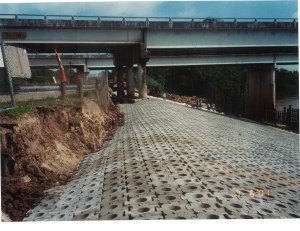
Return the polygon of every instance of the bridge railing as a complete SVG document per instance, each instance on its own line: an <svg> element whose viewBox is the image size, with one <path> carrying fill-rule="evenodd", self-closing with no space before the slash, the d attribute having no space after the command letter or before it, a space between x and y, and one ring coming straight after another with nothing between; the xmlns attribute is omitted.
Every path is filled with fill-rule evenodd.
<svg viewBox="0 0 300 231"><path fill-rule="evenodd" d="M167 29L185 29L194 28L198 29L213 28L243 28L264 29L268 28L297 29L298 27L298 18L209 18L187 18L171 17L173 18L165 17L124 17L102 16L51 15L19 14L0 14L0 26L5 27L32 27L77 28L144 28Z"/></svg>

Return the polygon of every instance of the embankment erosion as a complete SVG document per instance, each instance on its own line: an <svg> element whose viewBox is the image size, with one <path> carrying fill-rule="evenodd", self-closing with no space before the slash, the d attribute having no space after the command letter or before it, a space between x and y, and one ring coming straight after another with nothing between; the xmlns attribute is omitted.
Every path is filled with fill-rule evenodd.
<svg viewBox="0 0 300 231"><path fill-rule="evenodd" d="M14 119L7 117L0 117L0 124L5 125L1 129L2 140L1 145L1 161L2 165L1 186L1 211L9 216L12 221L21 221L25 216L27 211L39 202L44 197L44 190L51 188L64 183L68 180L84 156L96 151L100 149L104 141L111 139L117 127L123 125L123 115L119 112L118 107L111 103L106 111L97 103L90 99L85 98L81 103L71 103L67 105L47 106L37 106L30 112L24 114L18 118ZM14 169L9 169L6 165L4 165L10 162ZM2 215L2 220L9 220L5 219Z"/></svg>

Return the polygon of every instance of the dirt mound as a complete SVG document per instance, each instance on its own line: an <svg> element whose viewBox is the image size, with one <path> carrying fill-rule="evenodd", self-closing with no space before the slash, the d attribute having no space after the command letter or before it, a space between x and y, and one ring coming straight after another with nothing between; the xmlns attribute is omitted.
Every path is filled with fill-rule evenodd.
<svg viewBox="0 0 300 231"><path fill-rule="evenodd" d="M6 128L1 131L6 138L6 144L2 144L2 151L6 157L14 160L14 171L1 177L1 210L9 215L13 221L21 221L28 210L41 200L43 196L43 191L63 183L67 181L83 157L83 156L99 149L105 140L111 139L112 135L119 125L122 125L123 116L114 105L110 105L109 109L105 112L93 101L85 98L81 104L61 105L52 107L48 106L40 106L35 108L32 112L24 114L16 120L8 118L0 118L0 124L15 124L10 128Z"/></svg>
<svg viewBox="0 0 300 231"><path fill-rule="evenodd" d="M167 99L175 101L180 103L184 103L190 105L194 107L195 106L199 106L202 104L200 103L204 103L207 101L204 99L202 99L195 96L182 96L174 94L167 94Z"/></svg>

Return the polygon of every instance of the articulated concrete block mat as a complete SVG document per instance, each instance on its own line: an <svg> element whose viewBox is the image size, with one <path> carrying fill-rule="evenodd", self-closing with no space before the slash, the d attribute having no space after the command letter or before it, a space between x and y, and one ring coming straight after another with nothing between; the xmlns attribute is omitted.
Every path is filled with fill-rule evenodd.
<svg viewBox="0 0 300 231"><path fill-rule="evenodd" d="M36 207L29 211L23 221L62 220L107 220L212 219L251 219L300 218L300 174L299 135L253 123L246 122L154 99L119 106L125 115L125 125L118 129L112 140L105 143L102 149L85 157L80 164L68 183L47 191L45 198Z"/></svg>

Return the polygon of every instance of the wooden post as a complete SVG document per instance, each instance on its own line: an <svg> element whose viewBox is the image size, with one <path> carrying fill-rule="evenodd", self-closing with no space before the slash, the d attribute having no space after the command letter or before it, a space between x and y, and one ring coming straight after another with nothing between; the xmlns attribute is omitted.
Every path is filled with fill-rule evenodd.
<svg viewBox="0 0 300 231"><path fill-rule="evenodd" d="M78 97L81 101L83 98L83 79L81 78L79 78L77 83L78 85Z"/></svg>
<svg viewBox="0 0 300 231"><path fill-rule="evenodd" d="M61 100L64 101L66 97L66 82L62 82L61 85Z"/></svg>
<svg viewBox="0 0 300 231"><path fill-rule="evenodd" d="M95 84L95 91L97 99L98 100L100 100L99 95L99 80L97 77Z"/></svg>

